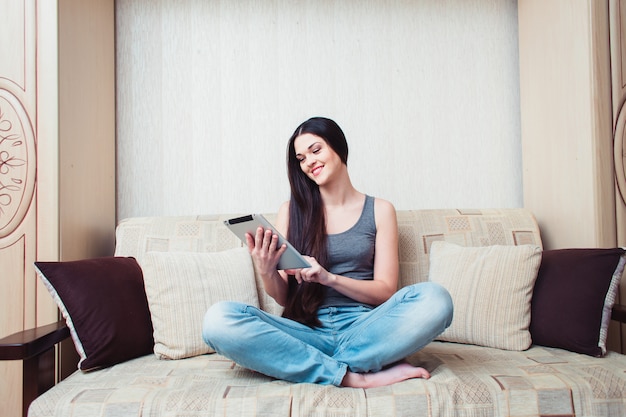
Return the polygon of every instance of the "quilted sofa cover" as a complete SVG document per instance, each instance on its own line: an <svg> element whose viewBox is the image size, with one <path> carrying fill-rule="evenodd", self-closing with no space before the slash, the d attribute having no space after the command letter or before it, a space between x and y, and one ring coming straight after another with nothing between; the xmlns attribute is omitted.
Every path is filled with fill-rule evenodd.
<svg viewBox="0 0 626 417"><path fill-rule="evenodd" d="M85 373L78 371L34 401L29 410L30 417L59 416L290 416L449 416L626 416L626 356L611 352L601 359L557 349L534 346L523 352L507 351L479 346L442 342L433 342L408 360L430 369L432 376L429 380L415 379L375 389L355 389L284 382L251 372L216 354L203 355L181 360L161 360L151 354L104 369ZM443 240L467 246L541 244L539 231L533 215L522 209L499 210L435 210L399 211L401 285L428 280L428 249L434 240ZM135 256L141 265L142 255L149 251L217 251L238 246L240 242L221 224L228 216L172 217L133 218L122 222L117 229L116 256ZM280 307L267 297L260 297L261 308L280 314Z"/></svg>

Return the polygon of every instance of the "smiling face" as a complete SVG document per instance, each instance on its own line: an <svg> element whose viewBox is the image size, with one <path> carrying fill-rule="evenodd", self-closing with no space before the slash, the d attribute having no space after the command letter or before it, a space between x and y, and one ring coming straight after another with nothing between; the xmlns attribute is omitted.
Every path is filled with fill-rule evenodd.
<svg viewBox="0 0 626 417"><path fill-rule="evenodd" d="M300 162L300 167L304 174L320 186L327 183L337 176L338 173L342 172L345 166L338 155L328 144L324 139L316 135L309 133L304 133L296 138L294 142L294 147L296 158Z"/></svg>

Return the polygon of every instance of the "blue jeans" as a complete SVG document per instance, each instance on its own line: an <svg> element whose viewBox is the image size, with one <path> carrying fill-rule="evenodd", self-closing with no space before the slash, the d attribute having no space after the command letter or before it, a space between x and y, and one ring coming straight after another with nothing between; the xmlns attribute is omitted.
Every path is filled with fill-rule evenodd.
<svg viewBox="0 0 626 417"><path fill-rule="evenodd" d="M383 304L373 309L361 306L345 306L321 308L317 314L323 326L312 328L289 319L269 314L257 308L238 302L219 302L208 309L203 321L203 337L206 343L217 352L242 366L272 377L290 381L340 385L347 371L362 373L379 371L385 366L398 361L423 348L451 324L453 312L452 300L448 292L438 284L427 282L404 287Z"/></svg>

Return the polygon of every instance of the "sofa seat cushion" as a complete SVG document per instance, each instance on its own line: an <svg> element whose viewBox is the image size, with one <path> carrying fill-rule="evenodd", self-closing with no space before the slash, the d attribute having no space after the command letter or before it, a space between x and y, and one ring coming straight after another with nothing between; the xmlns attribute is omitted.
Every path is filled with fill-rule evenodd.
<svg viewBox="0 0 626 417"><path fill-rule="evenodd" d="M148 416L156 417L221 415L226 416L250 416L257 415L290 416L327 415L351 417L363 415L385 417L407 415L441 417L468 415L600 415L609 417L626 415L626 405L620 396L626 391L626 356L610 352L602 359L558 349L535 346L522 352L443 342L434 342L408 360L432 371L430 380L415 379L376 389L352 389L310 384L293 384L277 380L246 370L217 354L210 354L174 361L163 361L149 355L91 373L75 373L40 397L31 405L29 417L53 416L72 417L89 415Z"/></svg>

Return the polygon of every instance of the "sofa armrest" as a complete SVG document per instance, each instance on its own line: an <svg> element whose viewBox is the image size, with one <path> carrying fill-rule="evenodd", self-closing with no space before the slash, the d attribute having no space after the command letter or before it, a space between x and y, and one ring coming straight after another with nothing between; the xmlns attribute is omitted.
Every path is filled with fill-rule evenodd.
<svg viewBox="0 0 626 417"><path fill-rule="evenodd" d="M55 345L70 337L70 330L62 320L55 323L18 332L0 339L0 360L23 360L22 414L26 416L30 403L37 397L52 387L55 383Z"/></svg>
<svg viewBox="0 0 626 417"><path fill-rule="evenodd" d="M0 339L0 360L23 360L32 358L45 352L70 336L69 329L63 320L52 324L21 331Z"/></svg>
<svg viewBox="0 0 626 417"><path fill-rule="evenodd" d="M626 323L626 305L615 304L613 307L612 314L611 318L622 323Z"/></svg>

